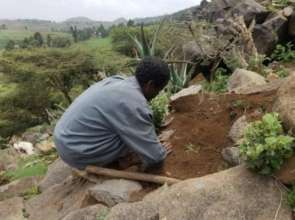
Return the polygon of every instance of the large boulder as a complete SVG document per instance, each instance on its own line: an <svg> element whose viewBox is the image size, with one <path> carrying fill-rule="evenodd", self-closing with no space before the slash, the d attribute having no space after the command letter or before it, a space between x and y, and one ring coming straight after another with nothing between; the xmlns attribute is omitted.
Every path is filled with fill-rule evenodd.
<svg viewBox="0 0 295 220"><path fill-rule="evenodd" d="M0 219L3 220L24 220L26 219L23 214L24 205L23 200L23 199L19 197L16 197L6 200L0 202Z"/></svg>
<svg viewBox="0 0 295 220"><path fill-rule="evenodd" d="M14 181L6 185L0 186L0 201L3 200L13 197L20 196L22 196L25 192L33 187L37 186L38 182L40 181L41 177L27 177L22 179Z"/></svg>
<svg viewBox="0 0 295 220"><path fill-rule="evenodd" d="M97 202L105 204L110 207L111 207L119 203L127 202L131 202L132 194L137 193L142 190L142 186L137 182L129 180L119 179L114 179L112 180L107 180L100 184L95 185L94 187L89 190L89 194L95 198Z"/></svg>
<svg viewBox="0 0 295 220"><path fill-rule="evenodd" d="M282 120L285 127L292 132L295 132L295 73L292 73L284 82L278 91L276 100L274 105L273 110L279 113L281 120Z"/></svg>
<svg viewBox="0 0 295 220"><path fill-rule="evenodd" d="M100 204L96 204L98 205L93 205L88 207L76 210L74 210L61 220L93 220L106 219L104 218L108 213L109 212L108 208Z"/></svg>
<svg viewBox="0 0 295 220"><path fill-rule="evenodd" d="M145 199L140 202L129 204L119 204L111 209L110 213L107 217L108 220L134 220L138 219L149 220L155 219L184 220L206 220L210 219L227 220L240 220L244 219L259 220L266 220L273 219L275 215L277 220L292 220L292 211L284 199L286 195L274 179L252 173L243 166L240 166L218 173L199 178L187 180L173 186L161 193L153 194L152 199Z"/></svg>
<svg viewBox="0 0 295 220"><path fill-rule="evenodd" d="M273 17L267 20L262 24L260 25L256 25L253 32L253 38L256 46L259 53L262 54L270 55L275 48L277 44L277 43L286 38L286 34L288 30L288 19L280 13Z"/></svg>
<svg viewBox="0 0 295 220"><path fill-rule="evenodd" d="M60 159L58 159L48 167L48 171L46 175L42 181L40 182L39 187L40 191L44 191L50 187L56 184L60 184L61 183L68 177L72 174L72 169L59 158Z"/></svg>
<svg viewBox="0 0 295 220"><path fill-rule="evenodd" d="M26 210L30 217L30 220L38 220L42 219L51 220L62 219L67 215L74 210L76 210L95 204L95 201L90 198L88 191L94 184L85 181L81 181L81 179L75 178L70 176L60 184L56 184L51 187L44 192L34 197L26 202Z"/></svg>
<svg viewBox="0 0 295 220"><path fill-rule="evenodd" d="M295 12L293 12L293 13L289 20L288 32L291 37L295 38Z"/></svg>
<svg viewBox="0 0 295 220"><path fill-rule="evenodd" d="M255 89L255 87L258 87L266 84L266 81L264 77L254 72L242 69L236 69L229 79L228 84L228 91L230 92L234 92L238 94L246 94Z"/></svg>

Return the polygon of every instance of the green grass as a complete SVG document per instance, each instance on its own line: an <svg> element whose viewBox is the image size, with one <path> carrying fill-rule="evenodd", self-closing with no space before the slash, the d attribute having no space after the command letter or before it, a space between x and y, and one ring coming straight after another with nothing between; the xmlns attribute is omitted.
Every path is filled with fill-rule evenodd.
<svg viewBox="0 0 295 220"><path fill-rule="evenodd" d="M82 41L74 44L70 47L77 49L87 49L91 50L102 49L112 50L111 38L93 38L86 41Z"/></svg>
<svg viewBox="0 0 295 220"><path fill-rule="evenodd" d="M35 32L31 31L19 30L0 30L0 50L5 48L6 45L9 40L20 41L27 37L33 36ZM67 33L59 32L41 32L41 33L45 40L47 35L47 34L51 34L53 36L67 36L71 38L71 35Z"/></svg>

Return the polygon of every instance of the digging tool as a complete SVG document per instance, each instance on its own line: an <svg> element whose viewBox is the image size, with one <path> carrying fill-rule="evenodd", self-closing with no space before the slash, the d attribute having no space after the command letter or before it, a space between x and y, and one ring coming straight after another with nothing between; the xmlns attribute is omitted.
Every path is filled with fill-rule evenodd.
<svg viewBox="0 0 295 220"><path fill-rule="evenodd" d="M123 171L106 168L99 167L93 166L87 166L85 170L88 174L92 174L110 177L127 179L154 183L163 184L167 183L169 185L176 184L174 183L179 183L181 180L173 178L162 176L155 175L142 173L137 172L133 172Z"/></svg>

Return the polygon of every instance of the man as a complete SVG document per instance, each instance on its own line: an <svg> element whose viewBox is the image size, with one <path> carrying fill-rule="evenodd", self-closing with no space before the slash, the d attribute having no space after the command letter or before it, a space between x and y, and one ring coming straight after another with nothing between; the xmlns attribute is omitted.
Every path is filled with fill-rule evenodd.
<svg viewBox="0 0 295 220"><path fill-rule="evenodd" d="M156 135L152 121L152 115L148 105L148 101L155 97L167 84L169 80L169 72L168 65L158 58L152 57L147 57L141 61L136 70L135 76L125 79L119 76L115 76L108 78L93 85L78 97L65 112L57 124L54 133L54 138L57 150L60 156L65 162L71 166L79 169L83 169L88 165L105 166L117 160L131 150L137 154L142 161L145 170L152 167L160 165L171 150L171 145L161 145Z"/></svg>

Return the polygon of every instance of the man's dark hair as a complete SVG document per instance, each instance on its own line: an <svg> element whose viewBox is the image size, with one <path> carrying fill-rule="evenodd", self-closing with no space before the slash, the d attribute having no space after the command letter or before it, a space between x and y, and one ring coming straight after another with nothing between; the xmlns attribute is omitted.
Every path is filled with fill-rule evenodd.
<svg viewBox="0 0 295 220"><path fill-rule="evenodd" d="M159 58L155 57L145 57L138 65L136 69L135 76L141 87L147 83L147 82L152 81L156 87L161 88L165 86L169 80L170 76L170 73L168 65L164 61Z"/></svg>

